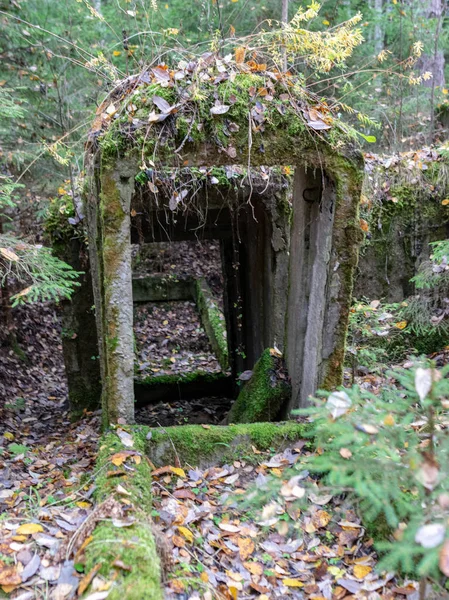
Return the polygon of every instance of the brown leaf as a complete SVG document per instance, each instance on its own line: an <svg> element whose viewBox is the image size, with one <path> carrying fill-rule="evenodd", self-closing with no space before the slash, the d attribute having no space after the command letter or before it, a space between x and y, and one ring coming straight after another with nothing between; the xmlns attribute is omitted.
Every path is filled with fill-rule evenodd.
<svg viewBox="0 0 449 600"><path fill-rule="evenodd" d="M449 577L449 540L446 540L441 549L439 557L439 567L442 573L447 577Z"/></svg>
<svg viewBox="0 0 449 600"><path fill-rule="evenodd" d="M343 458L348 459L352 457L352 453L349 449L345 448L341 448L339 453Z"/></svg>
<svg viewBox="0 0 449 600"><path fill-rule="evenodd" d="M365 232L369 232L369 225L367 221L361 218L360 221L360 225L361 229Z"/></svg>
<svg viewBox="0 0 449 600"><path fill-rule="evenodd" d="M7 566L0 569L0 585L5 586L16 586L21 584L22 582L21 578L18 572L16 566Z"/></svg>
<svg viewBox="0 0 449 600"><path fill-rule="evenodd" d="M181 548L185 547L186 543L184 539L184 538L175 534L172 537L172 541L174 545L175 546Z"/></svg>
<svg viewBox="0 0 449 600"><path fill-rule="evenodd" d="M176 498L181 499L186 499L195 500L196 496L189 490L185 489L178 489L173 492L173 496Z"/></svg>
<svg viewBox="0 0 449 600"><path fill-rule="evenodd" d="M81 580L78 589L78 596L81 596L87 589L93 579L101 567L103 563L97 563Z"/></svg>

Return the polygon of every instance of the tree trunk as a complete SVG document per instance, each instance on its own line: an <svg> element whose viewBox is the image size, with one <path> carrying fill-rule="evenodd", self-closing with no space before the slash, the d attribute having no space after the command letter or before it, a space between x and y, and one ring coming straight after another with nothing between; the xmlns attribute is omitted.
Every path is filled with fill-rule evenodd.
<svg viewBox="0 0 449 600"><path fill-rule="evenodd" d="M281 22L283 26L288 23L288 14L289 0L282 0L282 5ZM288 67L287 62L287 54L286 49L284 46L283 55L283 61L282 68L284 72L286 72Z"/></svg>
<svg viewBox="0 0 449 600"><path fill-rule="evenodd" d="M382 16L383 0L374 0L375 21L374 36L374 45L375 51L377 55L383 50L384 44L382 24L381 25L380 19Z"/></svg>
<svg viewBox="0 0 449 600"><path fill-rule="evenodd" d="M435 42L434 51L433 53L422 56L418 64L421 74L428 72L432 72L432 78L424 81L422 85L433 90L437 87L445 87L445 74L444 76L445 63L444 52L438 48L441 31L442 18L446 7L446 0L427 0L423 5L422 10L423 16L427 19L436 19L435 30L431 34Z"/></svg>

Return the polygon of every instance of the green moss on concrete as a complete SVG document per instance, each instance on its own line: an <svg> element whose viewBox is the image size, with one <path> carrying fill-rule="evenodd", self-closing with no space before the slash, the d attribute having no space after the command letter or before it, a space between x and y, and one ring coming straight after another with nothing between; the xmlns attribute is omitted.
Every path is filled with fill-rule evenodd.
<svg viewBox="0 0 449 600"><path fill-rule="evenodd" d="M156 466L175 464L177 458L184 464L196 465L215 464L221 464L244 458L249 462L256 461L258 457L253 448L263 451L271 449L279 449L288 443L305 437L309 429L308 424L291 421L283 423L257 423L222 426L209 426L205 428L200 425L189 425L156 429L142 428L140 434L146 443L147 453Z"/></svg>
<svg viewBox="0 0 449 600"><path fill-rule="evenodd" d="M350 158L335 154L329 162L328 171L333 180L335 186L336 202L333 232L333 244L337 267L334 277L338 284L338 296L332 300L339 306L339 319L335 331L335 346L331 354L322 364L322 380L320 385L321 389L332 390L342 384L347 332L354 285L354 277L359 257L359 249L363 239L363 235L359 220L359 204L363 181L363 159L358 153L354 153Z"/></svg>
<svg viewBox="0 0 449 600"><path fill-rule="evenodd" d="M108 598L115 600L135 600L143 598L150 600L162 600L163 596L161 588L161 569L149 514L151 510L151 470L144 453L145 445L141 435L137 435L129 426L124 429L133 434L134 444L132 448L124 446L116 432L105 433L100 442L100 450L97 461L96 498L100 503L112 497L119 503L124 498L131 502L123 506L123 515L135 517L135 523L128 527L115 527L112 522L104 518L97 524L93 533L93 539L87 546L85 552L86 561L85 568L86 573L95 566L101 564L100 573L109 581L114 580L113 586ZM141 463L137 464L128 459L127 464L129 468L125 470L121 467L115 467L111 462L111 456L117 452L131 449L140 453ZM113 566L117 559L130 567L129 571ZM126 496L120 495L117 491L118 483L131 494ZM126 475L119 477L111 477L109 471L124 471ZM90 595L88 590L84 596Z"/></svg>
<svg viewBox="0 0 449 600"><path fill-rule="evenodd" d="M289 400L292 391L286 381L277 377L277 372L282 366L281 359L271 356L270 349L266 349L256 364L251 379L245 384L228 415L228 422L235 423L253 423L261 421L271 421L276 420L282 408Z"/></svg>
<svg viewBox="0 0 449 600"><path fill-rule="evenodd" d="M152 507L151 488L151 471L147 462L143 459L139 465L131 463L132 469L123 477L118 478L114 477L108 477L107 472L115 468L110 461L111 456L116 453L125 450L135 450L145 456L145 444L138 432L138 428L123 427L123 429L133 434L134 446L131 448L124 446L117 434L114 432L110 432L103 435L100 442L100 448L96 465L98 470L98 474L95 480L97 488L96 493L96 497L97 501L103 501L108 497L115 494L118 481L132 494L129 497L134 505L139 507L146 512L150 512Z"/></svg>
<svg viewBox="0 0 449 600"><path fill-rule="evenodd" d="M214 76L205 81L198 77L184 90L185 84L181 80L177 87L162 87L157 83L136 85L134 93L125 98L121 108L100 134L99 143L104 157L114 158L122 154L128 154L168 163L176 157L174 150L181 148L181 154L190 153L203 144L216 147L218 151L232 147L242 159L248 154L248 112L257 105L264 115L263 127L253 127L251 152L255 156L271 156L266 164L283 164L295 154L297 158L307 150L315 155L319 151L328 152L331 147L345 151L355 146L355 137L348 128L329 113L333 126L331 130L317 132L308 126L301 110L292 106L290 99L295 98L305 106L311 100L295 80L273 82L273 101L266 101L266 76L261 74L237 72L234 77L220 82L214 82ZM178 110L161 123L156 123L147 128L148 116L151 111L158 110L152 102L153 95L162 96L170 105L178 104ZM230 108L224 115L212 115L211 109L217 100ZM131 122L128 109L131 105L133 122L138 123L137 130ZM162 139L160 135L162 127L165 133Z"/></svg>
<svg viewBox="0 0 449 600"><path fill-rule="evenodd" d="M99 572L109 581L116 576L111 592L108 596L108 600L162 600L163 596L160 584L161 572L159 559L150 523L142 518L135 526L118 528L107 522L97 526L93 534L93 538L86 550L87 561L85 569L86 573L97 564L103 564ZM131 569L129 572L117 567L113 567L114 561L120 561Z"/></svg>
<svg viewBox="0 0 449 600"><path fill-rule="evenodd" d="M195 281L195 290L196 302L201 318L202 323L207 334L212 348L217 357L220 365L223 370L227 370L229 366L229 361L228 348L225 318L217 303L213 297L211 290L204 279L200 279Z"/></svg>
<svg viewBox="0 0 449 600"><path fill-rule="evenodd" d="M199 383L210 383L226 379L228 377L225 373L221 372L208 373L201 371L195 371L191 372L188 372L170 375L152 376L141 377L136 377L137 381L148 388L165 385L175 385L198 382Z"/></svg>

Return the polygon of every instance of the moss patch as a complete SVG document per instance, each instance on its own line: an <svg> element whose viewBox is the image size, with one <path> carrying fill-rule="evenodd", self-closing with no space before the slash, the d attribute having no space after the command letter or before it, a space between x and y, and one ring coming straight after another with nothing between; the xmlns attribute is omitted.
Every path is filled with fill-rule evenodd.
<svg viewBox="0 0 449 600"><path fill-rule="evenodd" d="M253 448L263 451L270 449L280 449L283 445L306 436L309 425L292 421L283 423L258 423L222 426L211 426L206 429L200 425L189 425L157 429L141 428L141 434L146 442L147 453L156 466L175 464L177 458L184 464L189 464L193 466L203 466L213 464L221 464L244 458L249 462L257 462L257 457Z"/></svg>
<svg viewBox="0 0 449 600"><path fill-rule="evenodd" d="M326 153L333 147L349 153L354 146L355 134L333 114L329 113L327 118L333 124L330 132L317 132L307 125L307 120L303 113L303 107L316 102L294 78L289 77L272 80L265 72L242 72L237 64L231 77L213 76L213 66L208 70L208 77L198 76L201 70L183 80L162 83L147 73L145 78L128 83L129 89L116 89L98 110L93 130L99 133L99 142L103 156L113 159L120 155L132 153L152 160L157 159L168 164L178 154L195 154L201 145L215 149L222 159L212 161L219 165L229 152L232 157L239 156L237 163L246 164L247 154L251 152L253 165L258 156L260 164L281 164L292 157L292 153L299 157L305 149L314 153L323 149ZM171 106L176 105L178 110L158 122L148 121L151 112L160 113L153 101L154 96L163 97ZM248 131L249 118L253 120L252 135L252 149L249 148ZM111 119L105 111L112 102L118 111ZM216 102L227 108L221 113L215 110ZM294 97L298 104L290 102Z"/></svg>
<svg viewBox="0 0 449 600"><path fill-rule="evenodd" d="M206 373L202 371L192 371L194 372L189 372L170 375L152 376L148 376L137 380L139 384L143 385L148 389L165 385L178 385L190 383L212 383L218 381L227 379L227 375L221 372L211 373Z"/></svg>
<svg viewBox="0 0 449 600"><path fill-rule="evenodd" d="M261 421L272 421L277 418L282 408L290 399L291 389L286 380L278 377L279 370L283 368L281 359L271 356L270 349L266 349L255 366L252 377L244 386L233 406L228 416L228 422L243 423L253 423Z"/></svg>
<svg viewBox="0 0 449 600"><path fill-rule="evenodd" d="M135 600L142 598L150 600L163 600L160 582L161 570L149 514L151 507L151 470L144 453L145 445L141 435L132 435L134 442L133 447L125 446L115 432L110 432L102 437L97 464L98 469L96 499L100 502L106 502L112 498L121 513L121 518L132 517L136 520L131 526L118 528L109 520L103 516L95 528L92 541L87 545L85 552L86 562L85 567L87 572L97 564L102 564L99 573L109 581L114 580L113 588L108 597L113 600ZM133 450L136 461L131 456L126 459L126 469L121 466L115 466L111 461L111 457L118 452ZM114 567L116 560L122 561L130 570ZM117 489L119 483L130 495L120 494ZM111 476L114 470L124 474L120 476ZM127 427L127 432L134 433L132 429Z"/></svg>

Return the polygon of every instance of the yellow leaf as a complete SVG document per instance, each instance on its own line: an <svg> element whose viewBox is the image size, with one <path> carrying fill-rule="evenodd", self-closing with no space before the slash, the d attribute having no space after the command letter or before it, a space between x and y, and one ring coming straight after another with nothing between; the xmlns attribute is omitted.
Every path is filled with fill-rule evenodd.
<svg viewBox="0 0 449 600"><path fill-rule="evenodd" d="M191 531L187 528L179 525L178 530L189 543L192 543L193 541L193 535Z"/></svg>
<svg viewBox="0 0 449 600"><path fill-rule="evenodd" d="M165 325L169 324L168 323L168 320L164 320L162 324Z"/></svg>
<svg viewBox="0 0 449 600"><path fill-rule="evenodd" d="M75 504L80 508L90 508L91 506L92 505L88 502L84 501L75 502L77 503Z"/></svg>
<svg viewBox="0 0 449 600"><path fill-rule="evenodd" d="M388 426L392 426L396 423L392 414L389 414L385 417L384 421L384 425Z"/></svg>
<svg viewBox="0 0 449 600"><path fill-rule="evenodd" d="M30 535L36 533L43 532L44 530L42 526L42 525L35 523L27 523L18 527L16 533L20 535Z"/></svg>
<svg viewBox="0 0 449 600"><path fill-rule="evenodd" d="M17 254L11 250L7 248L0 248L0 254L5 258L11 262L15 262L19 261L19 258Z"/></svg>
<svg viewBox="0 0 449 600"><path fill-rule="evenodd" d="M186 476L185 472L183 469L170 466L170 471L176 475L182 478L185 478Z"/></svg>
<svg viewBox="0 0 449 600"><path fill-rule="evenodd" d="M132 459L137 465L141 464L141 460L142 460L140 455L134 455L132 458Z"/></svg>
<svg viewBox="0 0 449 600"><path fill-rule="evenodd" d="M323 20L322 23L323 25L328 26L330 25L330 22L327 20Z"/></svg>
<svg viewBox="0 0 449 600"><path fill-rule="evenodd" d="M200 576L200 578L204 583L208 583L209 579L207 572L203 571Z"/></svg>
<svg viewBox="0 0 449 600"><path fill-rule="evenodd" d="M449 90L447 88L443 88L442 91L443 94L446 95L449 93Z"/></svg>
<svg viewBox="0 0 449 600"><path fill-rule="evenodd" d="M313 525L317 528L322 528L327 526L331 519L331 515L326 511L323 510L319 510L314 513L312 517L312 521Z"/></svg>
<svg viewBox="0 0 449 600"><path fill-rule="evenodd" d="M113 56L117 56L116 57L121 55L121 51L116 50L114 51L113 52Z"/></svg>
<svg viewBox="0 0 449 600"><path fill-rule="evenodd" d="M111 462L116 466L121 466L128 456L128 454L123 452L121 452L114 454L111 458Z"/></svg>
<svg viewBox="0 0 449 600"><path fill-rule="evenodd" d="M354 575L359 579L363 579L372 571L372 567L364 565L355 565L354 568Z"/></svg>
<svg viewBox="0 0 449 600"><path fill-rule="evenodd" d="M170 583L170 586L175 592L180 594L181 593L185 590L185 585L181 580L177 579L173 579Z"/></svg>
<svg viewBox="0 0 449 600"><path fill-rule="evenodd" d="M67 192L63 187L59 187L58 190L58 194L61 195L66 195L67 193Z"/></svg>
<svg viewBox="0 0 449 600"><path fill-rule="evenodd" d="M329 566L327 570L327 571L337 579L344 577L345 573L346 572L336 566Z"/></svg>
<svg viewBox="0 0 449 600"><path fill-rule="evenodd" d="M243 561L247 559L254 551L255 547L254 542L249 538L239 538L238 541L239 553L240 557Z"/></svg>
<svg viewBox="0 0 449 600"><path fill-rule="evenodd" d="M6 432L3 434L4 438L5 438L10 441L14 440L14 434L13 434L9 432Z"/></svg>
<svg viewBox="0 0 449 600"><path fill-rule="evenodd" d="M245 56L246 51L244 47L240 46L235 49L235 60L237 64L240 64L244 62Z"/></svg>
<svg viewBox="0 0 449 600"><path fill-rule="evenodd" d="M444 206L449 205L449 198L447 198L445 199L440 203Z"/></svg>
<svg viewBox="0 0 449 600"><path fill-rule="evenodd" d="M236 587L234 586L228 586L228 588L232 598L232 600L238 600L238 591ZM231 0L232 2L236 2L238 0Z"/></svg>
<svg viewBox="0 0 449 600"><path fill-rule="evenodd" d="M287 579L283 579L282 584L288 587L303 587L304 585L305 584L298 579L286 578Z"/></svg>
<svg viewBox="0 0 449 600"><path fill-rule="evenodd" d="M401 321L399 322L394 324L394 326L398 329L402 330L403 329L407 326L407 321Z"/></svg>
<svg viewBox="0 0 449 600"><path fill-rule="evenodd" d="M244 566L251 574L256 575L262 575L263 573L263 567L260 563L252 562L243 562Z"/></svg>

